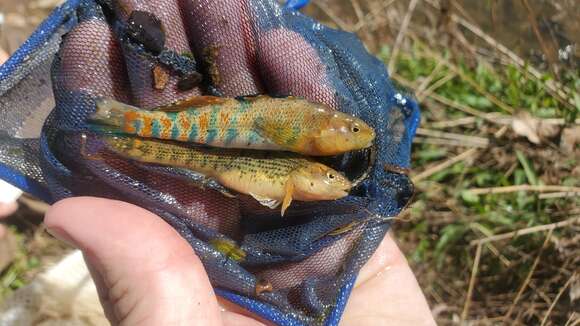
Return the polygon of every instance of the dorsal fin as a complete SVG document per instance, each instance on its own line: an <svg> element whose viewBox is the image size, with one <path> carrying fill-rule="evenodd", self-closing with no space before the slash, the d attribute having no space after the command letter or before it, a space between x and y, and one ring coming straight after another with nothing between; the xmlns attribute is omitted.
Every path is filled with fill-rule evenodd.
<svg viewBox="0 0 580 326"><path fill-rule="evenodd" d="M220 105L225 103L231 99L213 96L194 96L176 101L168 105L157 107L153 109L154 111L173 112L179 112L188 110L192 108L196 108L201 107L212 105Z"/></svg>

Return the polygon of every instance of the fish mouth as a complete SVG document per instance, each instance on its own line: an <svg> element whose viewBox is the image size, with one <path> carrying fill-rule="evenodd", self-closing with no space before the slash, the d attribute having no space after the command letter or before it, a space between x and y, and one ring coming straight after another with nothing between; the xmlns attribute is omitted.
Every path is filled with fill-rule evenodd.
<svg viewBox="0 0 580 326"><path fill-rule="evenodd" d="M338 192L337 190L337 198L342 198L348 196L350 189L350 187L344 189L340 189Z"/></svg>

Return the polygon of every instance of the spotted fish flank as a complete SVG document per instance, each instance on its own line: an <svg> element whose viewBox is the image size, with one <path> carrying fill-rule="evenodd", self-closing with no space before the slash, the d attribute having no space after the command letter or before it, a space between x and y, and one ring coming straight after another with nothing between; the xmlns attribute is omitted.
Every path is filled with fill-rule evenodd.
<svg viewBox="0 0 580 326"><path fill-rule="evenodd" d="M97 110L90 121L95 130L120 135L124 134L152 138L189 142L227 148L244 148L262 150L281 150L316 156L335 155L370 146L375 136L373 129L360 119L332 110L326 106L298 98L273 98L266 96L231 98L224 98L208 96L194 97L148 111L111 100L100 100L97 104Z"/></svg>
<svg viewBox="0 0 580 326"><path fill-rule="evenodd" d="M183 144L141 139L133 137L111 136L103 136L103 140L107 143L109 149L121 156L145 163L151 163L192 170L218 182L225 187L256 198L262 204L271 208L275 208L281 205L282 216L293 200L306 201L335 200L346 196L352 185L342 174L324 165L293 153L283 152L249 151L230 149L229 150L203 147L191 147Z"/></svg>

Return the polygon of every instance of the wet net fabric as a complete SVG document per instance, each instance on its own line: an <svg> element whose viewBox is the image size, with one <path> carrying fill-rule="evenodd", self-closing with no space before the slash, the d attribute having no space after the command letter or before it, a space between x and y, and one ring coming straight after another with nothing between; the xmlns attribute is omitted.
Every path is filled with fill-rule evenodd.
<svg viewBox="0 0 580 326"><path fill-rule="evenodd" d="M329 28L272 0L183 0L103 2L68 1L54 13L8 63L0 69L0 177L50 202L71 196L90 195L123 200L153 211L177 229L199 255L218 294L279 324L337 324L358 271L380 243L389 228L389 218L398 215L414 192L409 179L402 171L409 167L410 145L420 117L417 104L406 94L394 88L382 63L369 54L354 35ZM102 149L103 145L87 131L86 119L95 109L95 99L104 97L150 108L194 95L209 94L228 96L259 94L302 96L361 118L375 128L377 136L373 150L345 154L328 162L350 177L363 179L350 196L334 202L294 203L284 218L248 197L227 198L210 187L202 189L194 184L188 174L168 168L149 166L120 158ZM153 12L161 22L166 37L163 53L195 58L195 67L203 76L206 85L182 88L179 84L184 77L168 68L162 87L156 87L153 71L160 61L125 41L120 31L132 11ZM226 239L244 253L244 259L236 259L212 245L214 239ZM84 151L101 153L98 159L89 158ZM81 133L90 135L82 147Z"/></svg>

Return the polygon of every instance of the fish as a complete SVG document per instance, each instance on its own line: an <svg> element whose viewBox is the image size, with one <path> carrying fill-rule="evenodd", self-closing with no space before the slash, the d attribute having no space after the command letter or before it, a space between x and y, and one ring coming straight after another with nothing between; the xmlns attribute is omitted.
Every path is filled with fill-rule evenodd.
<svg viewBox="0 0 580 326"><path fill-rule="evenodd" d="M347 196L352 186L351 182L341 173L323 164L297 154L288 152L275 152L212 148L196 146L174 142L147 139L128 136L104 135L99 137L106 143L106 148L119 156L140 162L187 169L201 174L209 179L214 180L226 188L251 196L265 206L274 209L280 206L282 217L293 200L302 201L311 201L334 200Z"/></svg>
<svg viewBox="0 0 580 326"><path fill-rule="evenodd" d="M264 95L246 97L228 98L209 96L196 96L149 110L142 109L110 99L98 99L96 106L96 111L89 119L89 125L92 130L97 132L120 135L128 135L201 144L213 147L278 151L288 151L310 156L331 156L371 146L375 137L374 129L359 118L334 110L324 105L295 97L277 98Z"/></svg>

